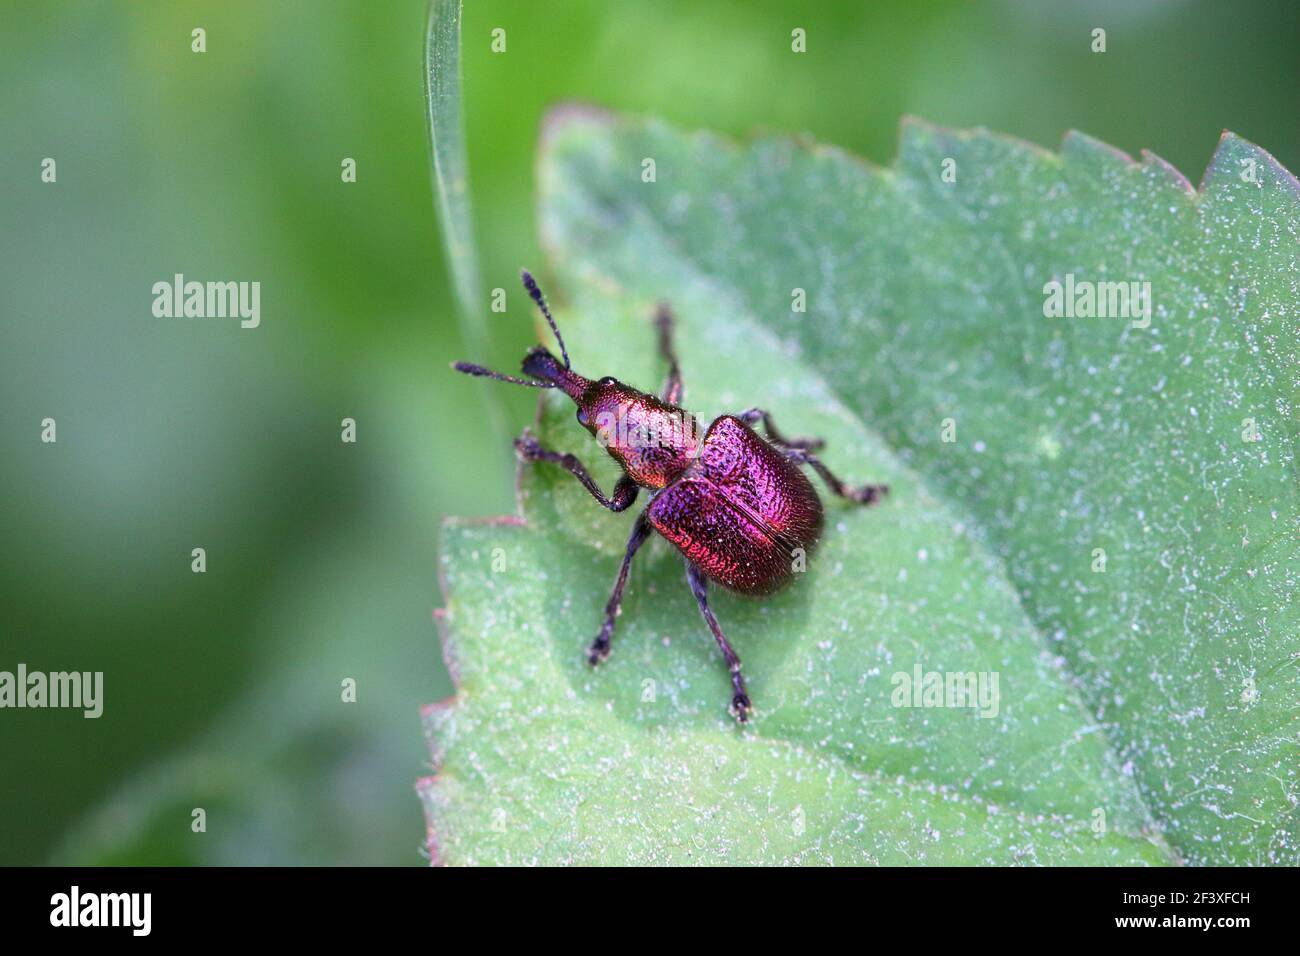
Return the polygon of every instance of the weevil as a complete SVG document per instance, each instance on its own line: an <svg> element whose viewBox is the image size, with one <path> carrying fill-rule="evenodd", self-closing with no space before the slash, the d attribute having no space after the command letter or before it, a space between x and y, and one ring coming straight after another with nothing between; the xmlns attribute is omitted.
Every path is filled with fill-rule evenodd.
<svg viewBox="0 0 1300 956"><path fill-rule="evenodd" d="M649 501L634 522L599 631L586 652L591 666L607 660L633 557L654 531L669 541L684 556L688 585L729 669L732 688L731 713L743 724L753 712L738 658L708 602L709 581L744 595L768 595L788 583L816 546L824 520L823 503L800 466L810 466L836 496L863 506L879 502L889 491L888 485L847 486L814 455L825 445L819 438L787 438L777 429L770 414L759 407L715 418L701 435L696 419L682 407L683 381L673 342L673 315L665 303L654 314L659 352L669 371L659 395L643 392L608 376L591 380L574 371L562 336L535 279L524 270L522 283L549 325L561 352L559 359L541 344L531 349L522 360L522 378L461 361L452 365L457 371L523 386L560 390L576 403L576 420L594 436L624 472L607 496L575 455L545 448L526 430L513 444L522 461L555 463L573 475L598 503L615 513L633 506L642 487L649 492ZM766 439L751 428L761 422Z"/></svg>

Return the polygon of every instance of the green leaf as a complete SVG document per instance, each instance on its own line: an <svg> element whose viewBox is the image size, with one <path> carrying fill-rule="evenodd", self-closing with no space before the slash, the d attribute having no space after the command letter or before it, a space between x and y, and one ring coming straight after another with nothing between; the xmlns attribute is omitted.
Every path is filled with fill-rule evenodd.
<svg viewBox="0 0 1300 956"><path fill-rule="evenodd" d="M726 716L728 677L685 584L680 557L663 541L639 554L608 664L591 672L581 652L597 628L631 519L602 511L568 475L543 465L520 471L521 519L447 525L443 545L445 651L460 693L425 714L439 775L422 782L432 849L444 863L834 862L839 863L1296 863L1298 703L1295 301L1300 280L1297 185L1264 151L1225 135L1199 193L1155 156L1140 163L1074 133L1059 156L1002 137L905 124L897 167L880 171L828 147L764 138L744 147L650 122L567 109L551 117L541 167L543 231L567 306L560 318L578 369L653 389L661 376L647 317L656 298L676 308L688 406L705 418L761 404L787 432L825 436L827 465L851 481L889 481L893 495L869 510L827 497L827 533L807 572L782 594L756 601L714 590L718 616L743 659L758 715L742 729ZM1147 328L1117 318L1045 318L1044 283L1074 279L1151 282L1154 308ZM996 673L1000 692L995 717L966 708L893 706L896 673ZM608 489L616 473L557 396L548 395L539 431L547 445L580 453ZM1261 439L1243 442L1244 418L1255 418ZM806 290L807 312L792 312L792 289ZM641 181L643 158L655 159L656 182ZM944 159L955 159L956 182L943 181Z"/></svg>

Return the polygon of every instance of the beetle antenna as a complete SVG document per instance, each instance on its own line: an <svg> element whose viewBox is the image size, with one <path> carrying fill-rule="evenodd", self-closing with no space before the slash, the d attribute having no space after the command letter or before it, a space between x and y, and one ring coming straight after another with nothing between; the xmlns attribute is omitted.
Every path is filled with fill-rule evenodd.
<svg viewBox="0 0 1300 956"><path fill-rule="evenodd" d="M557 387L556 383L521 378L494 371L479 365L459 361L452 364L453 368L458 371L475 377L486 377L510 383L526 386L541 388L553 388Z"/></svg>
<svg viewBox="0 0 1300 956"><path fill-rule="evenodd" d="M522 270L521 277L524 286L545 317L560 346L564 363L566 369L571 369L571 363L562 337L547 305L542 292L532 275L526 270Z"/></svg>

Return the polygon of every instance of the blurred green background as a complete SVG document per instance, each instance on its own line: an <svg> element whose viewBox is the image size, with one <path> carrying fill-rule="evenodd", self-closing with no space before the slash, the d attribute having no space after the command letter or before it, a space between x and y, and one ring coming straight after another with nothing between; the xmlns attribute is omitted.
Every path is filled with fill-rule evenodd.
<svg viewBox="0 0 1300 956"><path fill-rule="evenodd" d="M440 516L512 510L511 434L529 419L532 395L502 389L508 429L492 430L485 383L452 375L446 363L460 357L513 367L535 333L524 296L512 295L508 314L488 311L490 288L514 289L519 266L541 268L531 197L537 127L548 104L571 97L740 135L758 129L805 132L888 164L902 113L953 126L985 125L1053 147L1073 126L1133 153L1146 146L1197 180L1225 126L1300 168L1300 6L1292 2L873 2L839 3L475 0L464 13L466 113L490 355L464 355L433 212L422 91L424 2L131 2L26 4L0 3L0 223L0 396L3 402L0 669L105 671L105 715L86 721L79 711L0 710L0 863L421 863L423 822L412 784L429 769L417 708L451 692L430 614L440 602L435 561ZM243 331L234 320L153 318L151 285L179 271L194 279L261 281L262 327ZM57 444L39 442L42 418L57 419ZM208 572L191 573L190 550L207 548ZM57 184L39 182L42 158L57 160ZM790 53L792 28L807 30L808 53ZM342 418L357 419L358 443L340 442ZM1107 53L1089 51L1093 27L1107 29ZM340 182L342 158L356 158L358 182ZM207 30L207 53L190 52L192 28ZM207 833L190 832L194 807L207 811ZM357 702L341 702L340 681L357 680ZM507 33L505 54L489 49L495 27Z"/></svg>

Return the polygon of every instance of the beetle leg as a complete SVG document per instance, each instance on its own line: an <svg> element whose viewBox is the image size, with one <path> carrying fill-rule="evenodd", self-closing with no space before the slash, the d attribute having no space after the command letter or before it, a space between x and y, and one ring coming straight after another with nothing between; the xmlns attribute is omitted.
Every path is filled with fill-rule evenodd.
<svg viewBox="0 0 1300 956"><path fill-rule="evenodd" d="M527 430L513 442L517 453L525 461L548 461L558 464L572 474L602 506L614 512L621 512L631 506L637 497L638 487L627 475L618 480L611 495L607 497L596 484L580 461L573 454L555 452L543 447Z"/></svg>
<svg viewBox="0 0 1300 956"><path fill-rule="evenodd" d="M807 451L816 451L824 447L825 441L819 438L787 438L777 429L769 413L761 408L750 408L738 417L748 425L753 425L761 420L768 439L774 444L787 448L801 449Z"/></svg>
<svg viewBox="0 0 1300 956"><path fill-rule="evenodd" d="M655 320L658 336L658 347L661 355L669 365L668 377L662 390L662 401L672 405L680 404L683 388L680 370L672 339L673 335L674 318L667 303L660 303L657 308Z"/></svg>
<svg viewBox="0 0 1300 956"><path fill-rule="evenodd" d="M610 641L614 628L616 618L620 612L623 592L634 555L650 534L651 527L644 511L637 518L627 543L625 553L611 594L606 604L604 621L597 636L588 648L588 660L591 665L596 665L607 659L610 653Z"/></svg>
<svg viewBox="0 0 1300 956"><path fill-rule="evenodd" d="M707 600L707 578L695 565L687 562L687 579L701 611L720 649L729 668L734 692L731 705L731 712L741 724L747 721L752 712L752 707L741 671L741 662L726 638Z"/></svg>
<svg viewBox="0 0 1300 956"><path fill-rule="evenodd" d="M794 462L811 466L825 482L834 494L845 499L866 505L874 504L888 494L890 489L888 485L867 485L856 487L847 486L837 477L817 458L805 450L797 448L789 448L786 453L788 458Z"/></svg>

